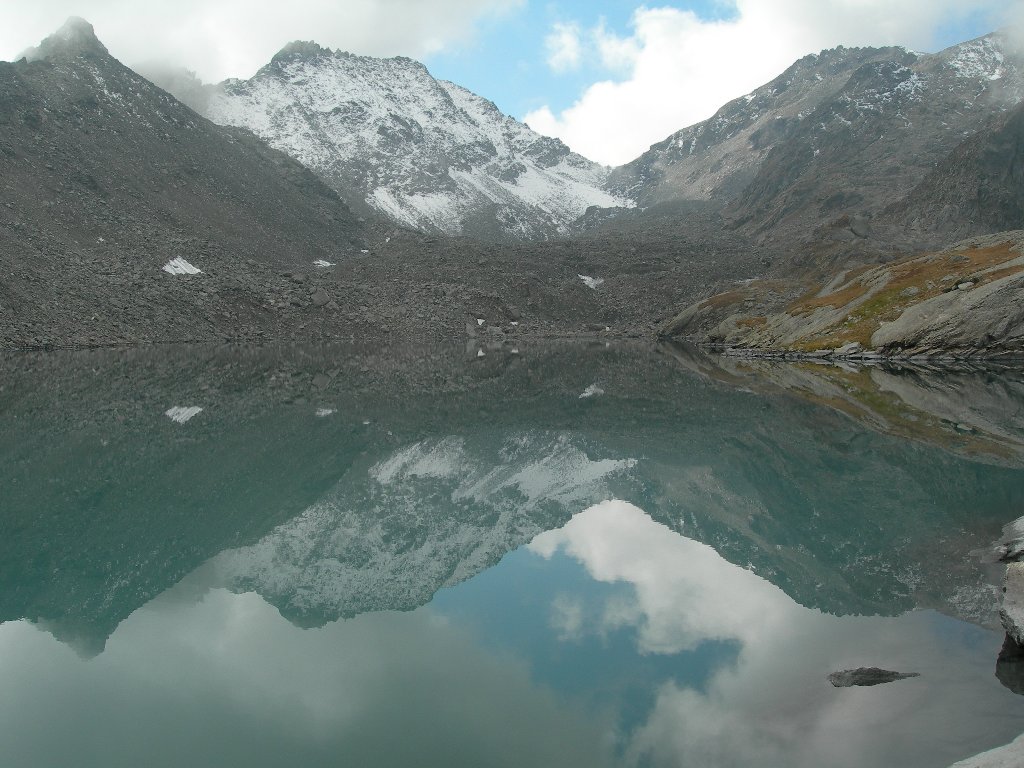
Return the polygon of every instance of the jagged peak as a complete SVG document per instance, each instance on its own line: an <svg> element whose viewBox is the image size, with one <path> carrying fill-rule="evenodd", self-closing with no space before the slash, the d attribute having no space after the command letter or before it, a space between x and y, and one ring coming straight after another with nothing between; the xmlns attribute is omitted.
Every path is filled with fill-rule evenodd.
<svg viewBox="0 0 1024 768"><path fill-rule="evenodd" d="M322 46L314 41L307 41L295 40L286 45L272 57L270 64L278 64L295 58L309 60L325 57L344 60L354 60L364 62L374 62L382 64L386 62L394 62L413 69L428 71L425 65L419 61L406 56L382 57L358 54L347 51Z"/></svg>
<svg viewBox="0 0 1024 768"><path fill-rule="evenodd" d="M279 59L298 56L304 58L313 58L327 54L333 53L329 48L325 48L314 41L308 41L296 40L288 43L272 58L272 62Z"/></svg>
<svg viewBox="0 0 1024 768"><path fill-rule="evenodd" d="M45 39L36 47L29 48L21 56L29 60L63 60L91 55L109 55L106 47L99 41L91 24L82 18L72 16L56 31Z"/></svg>

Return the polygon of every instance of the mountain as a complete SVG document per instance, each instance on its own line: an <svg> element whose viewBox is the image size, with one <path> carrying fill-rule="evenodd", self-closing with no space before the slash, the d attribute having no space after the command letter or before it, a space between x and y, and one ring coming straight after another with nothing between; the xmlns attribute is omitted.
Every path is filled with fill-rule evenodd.
<svg viewBox="0 0 1024 768"><path fill-rule="evenodd" d="M886 61L907 54L901 48L839 48L803 57L775 79L744 96L727 103L709 119L682 129L656 144L636 159L613 170L608 182L609 189L636 202L641 207L677 199L729 201L737 196L753 179L770 150L795 135L800 124L820 103L835 96L859 67L871 62Z"/></svg>
<svg viewBox="0 0 1024 768"><path fill-rule="evenodd" d="M16 63L0 62L0 312L0 340L7 345L58 345L257 336L302 324L301 313L311 311L309 294L280 275L281 270L313 270L314 259L334 260L364 248L370 228L307 168L242 131L215 126L110 56L87 22L75 18Z"/></svg>
<svg viewBox="0 0 1024 768"><path fill-rule="evenodd" d="M717 200L724 204L727 219L751 235L791 243L818 241L837 243L860 242L864 250L886 248L886 241L864 242L871 234L871 218L907 195L966 138L985 128L991 119L1015 107L1024 96L1024 56L1006 33L994 33L929 55L898 48L833 49L801 59L775 80L724 106L713 118L672 135L636 160L612 172L608 188L645 206L676 199Z"/></svg>
<svg viewBox="0 0 1024 768"><path fill-rule="evenodd" d="M370 213L360 218L311 170L242 129L216 126L111 57L85 22L73 22L24 60L0 65L0 275L0 345L8 347L89 346L154 342L358 339L363 342L469 342L475 351L521 344L521 338L545 334L602 336L647 334L686 297L709 281L751 278L757 273L759 253L744 237L711 231L620 233L611 236L524 244L430 236L390 225Z"/></svg>
<svg viewBox="0 0 1024 768"><path fill-rule="evenodd" d="M869 219L908 194L933 168L965 139L985 126L991 116L1015 107L1024 95L1024 58L1005 35L993 34L929 55L907 54L891 61L870 63L857 69L836 96L822 102L803 120L795 135L771 149L757 175L734 202L732 210L738 221L750 230L797 240L819 226L849 217L854 226L835 230L832 239L849 240L870 235Z"/></svg>
<svg viewBox="0 0 1024 768"><path fill-rule="evenodd" d="M434 79L423 65L408 58L377 59L323 48L309 41L289 44L250 80L229 80L203 98L204 114L218 124L245 127L316 172L357 209L371 209L409 227L449 235L467 234L490 239L537 239L568 233L570 224L591 206L617 206L625 202L602 188L609 170L569 151L559 140L543 137L499 111L492 103L452 83Z"/></svg>

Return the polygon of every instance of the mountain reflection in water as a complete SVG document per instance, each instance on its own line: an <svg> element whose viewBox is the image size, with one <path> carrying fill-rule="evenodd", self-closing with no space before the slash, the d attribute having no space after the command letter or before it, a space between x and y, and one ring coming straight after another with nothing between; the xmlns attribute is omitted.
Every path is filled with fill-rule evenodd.
<svg viewBox="0 0 1024 768"><path fill-rule="evenodd" d="M996 590L970 550L992 541L1024 501L1024 476L1010 453L965 456L959 443L902 440L826 405L774 390L756 394L713 379L702 366L640 348L598 350L563 346L479 361L424 354L410 361L381 354L214 350L15 356L0 361L0 498L0 740L12 765L192 765L200 753L218 765L363 764L942 766L1017 736L1024 707L992 674L1002 635L992 631ZM920 677L870 689L833 689L827 674L860 665L922 673ZM1000 427L1002 444L1020 432L1012 416ZM175 407L190 408L186 421L164 415Z"/></svg>

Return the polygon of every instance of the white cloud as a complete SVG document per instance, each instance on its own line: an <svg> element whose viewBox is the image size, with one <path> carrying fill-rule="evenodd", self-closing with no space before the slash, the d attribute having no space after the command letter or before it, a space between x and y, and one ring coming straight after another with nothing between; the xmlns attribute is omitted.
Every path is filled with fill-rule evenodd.
<svg viewBox="0 0 1024 768"><path fill-rule="evenodd" d="M631 35L618 37L599 25L588 38L605 66L627 73L621 79L600 81L590 85L573 105L557 115L546 105L524 116L533 129L562 139L577 152L609 165L627 162L675 131L711 116L721 105L772 79L802 55L843 44L848 46L897 44L929 51L940 28L974 13L990 14L993 27L1013 19L1005 0L906 0L897 4L886 0L735 0L735 16L724 20L704 20L687 10L641 7L633 14Z"/></svg>
<svg viewBox="0 0 1024 768"><path fill-rule="evenodd" d="M578 68L581 62L582 52L582 46L578 24L570 24L556 23L544 42L547 52L547 63L555 72L562 72Z"/></svg>
<svg viewBox="0 0 1024 768"><path fill-rule="evenodd" d="M39 0L5 15L0 30L0 59L10 60L57 29L70 14L80 16L93 23L97 34L113 55L130 65L157 60L188 66L207 82L231 76L249 77L286 43L295 39L315 40L322 45L366 55L404 55L420 58L470 38L482 17L503 13L523 5L526 0L347 0L343 3L303 0L282 3L275 0L153 0L143 3L127 0Z"/></svg>
<svg viewBox="0 0 1024 768"><path fill-rule="evenodd" d="M640 53L638 43L635 38L622 38L608 31L603 20L594 31L593 36L602 65L613 70L627 70L635 65Z"/></svg>
<svg viewBox="0 0 1024 768"><path fill-rule="evenodd" d="M628 605L612 602L602 616L607 630L630 624L637 627L637 642L642 652L671 654L693 649L709 639L738 639L747 644L777 632L796 621L801 610L781 590L755 574L728 563L710 546L679 536L649 518L641 509L623 501L607 501L585 510L560 529L546 532L535 538L529 546L537 554L548 557L560 548L585 565L591 577L601 582L627 582L635 587L635 600ZM571 616L572 635L579 635L582 626L581 611L569 611L563 601L557 601L553 608L557 628L564 632Z"/></svg>

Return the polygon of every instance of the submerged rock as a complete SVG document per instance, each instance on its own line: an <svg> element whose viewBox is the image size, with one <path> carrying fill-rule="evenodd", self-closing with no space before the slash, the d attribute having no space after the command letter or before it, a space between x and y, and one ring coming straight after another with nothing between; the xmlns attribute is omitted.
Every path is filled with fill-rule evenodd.
<svg viewBox="0 0 1024 768"><path fill-rule="evenodd" d="M834 687L870 686L892 682L902 679L921 676L917 673L904 673L882 669L875 667L863 667L857 669L837 671L830 674L828 679Z"/></svg>

